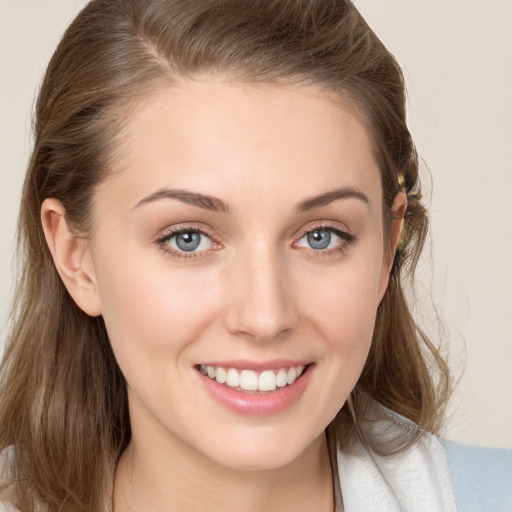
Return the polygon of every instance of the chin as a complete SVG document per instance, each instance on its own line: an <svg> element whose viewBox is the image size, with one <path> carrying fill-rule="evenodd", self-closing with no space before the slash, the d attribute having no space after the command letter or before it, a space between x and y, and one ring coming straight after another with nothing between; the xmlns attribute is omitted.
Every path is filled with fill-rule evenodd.
<svg viewBox="0 0 512 512"><path fill-rule="evenodd" d="M219 465L237 471L259 471L274 470L285 467L300 459L308 450L319 449L325 438L323 430L319 435L311 439L300 438L287 432L283 435L273 435L269 432L264 434L258 439L254 439L250 432L238 439L233 439L225 445L210 444L207 451L202 451L210 460Z"/></svg>

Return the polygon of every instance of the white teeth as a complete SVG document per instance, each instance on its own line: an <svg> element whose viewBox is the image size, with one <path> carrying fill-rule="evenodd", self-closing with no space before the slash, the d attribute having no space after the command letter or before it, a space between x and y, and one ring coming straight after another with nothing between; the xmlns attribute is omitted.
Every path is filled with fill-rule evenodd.
<svg viewBox="0 0 512 512"><path fill-rule="evenodd" d="M227 379L227 373L225 369L220 367L217 367L215 370L215 377L218 383L222 384L226 383Z"/></svg>
<svg viewBox="0 0 512 512"><path fill-rule="evenodd" d="M284 369L280 369L277 375L276 379L276 383L277 387L283 387L287 385L288 384L287 377L287 371Z"/></svg>
<svg viewBox="0 0 512 512"><path fill-rule="evenodd" d="M258 378L257 374L253 371L249 370L243 370L240 375L240 384L241 389L254 391L258 390Z"/></svg>
<svg viewBox="0 0 512 512"><path fill-rule="evenodd" d="M227 372L227 380L226 382L229 387L238 387L240 384L240 375L236 369L230 368Z"/></svg>
<svg viewBox="0 0 512 512"><path fill-rule="evenodd" d="M224 384L233 388L239 388L245 391L254 391L267 392L293 384L297 379L305 370L305 366L300 366L287 368L282 368L278 370L265 370L259 374L252 370L243 370L240 372L234 368L228 368L200 365L200 370L202 374L216 380L220 384Z"/></svg>
<svg viewBox="0 0 512 512"><path fill-rule="evenodd" d="M259 378L259 382L258 389L261 391L273 391L276 387L276 376L274 372L270 370L265 370L267 371L262 372Z"/></svg>
<svg viewBox="0 0 512 512"><path fill-rule="evenodd" d="M288 384L293 384L295 381L297 377L297 373L296 368L293 367L288 370L287 379Z"/></svg>

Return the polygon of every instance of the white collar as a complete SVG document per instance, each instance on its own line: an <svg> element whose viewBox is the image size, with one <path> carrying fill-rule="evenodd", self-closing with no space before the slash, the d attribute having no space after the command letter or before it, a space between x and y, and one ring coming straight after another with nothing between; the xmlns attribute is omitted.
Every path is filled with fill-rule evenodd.
<svg viewBox="0 0 512 512"><path fill-rule="evenodd" d="M445 451L437 437L424 432L421 438L411 447L403 452L386 457L369 455L367 451L362 450L360 455L347 455L338 450L337 462L339 477L339 486L337 494L341 493L342 504L338 502L336 512L456 512L456 508Z"/></svg>

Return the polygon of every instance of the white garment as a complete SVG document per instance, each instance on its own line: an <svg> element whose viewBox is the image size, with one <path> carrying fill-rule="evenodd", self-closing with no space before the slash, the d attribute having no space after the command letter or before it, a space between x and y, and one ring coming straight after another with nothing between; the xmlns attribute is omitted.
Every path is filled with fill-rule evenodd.
<svg viewBox="0 0 512 512"><path fill-rule="evenodd" d="M415 445L401 453L387 457L371 456L365 452L360 456L346 455L339 451L337 458L341 499L343 504L337 503L336 512L457 512L445 450L436 436L425 433Z"/></svg>

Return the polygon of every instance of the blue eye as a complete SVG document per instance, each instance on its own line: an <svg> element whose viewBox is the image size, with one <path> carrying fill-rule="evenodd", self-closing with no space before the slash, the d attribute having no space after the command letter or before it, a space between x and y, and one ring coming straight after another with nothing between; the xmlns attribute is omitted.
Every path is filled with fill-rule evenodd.
<svg viewBox="0 0 512 512"><path fill-rule="evenodd" d="M201 232L194 230L187 230L186 231L182 231L173 234L167 238L166 242L168 246L177 251L190 252L197 252L206 250L212 247L212 242L210 238Z"/></svg>
<svg viewBox="0 0 512 512"><path fill-rule="evenodd" d="M343 250L347 245L353 243L356 238L352 235L335 227L325 226L327 227L318 227L306 232L294 245L297 247L311 249L319 252L323 251L328 252L332 249L338 249Z"/></svg>
<svg viewBox="0 0 512 512"><path fill-rule="evenodd" d="M199 246L201 242L201 235L198 233L190 232L181 233L175 236L176 244L178 248L184 251L190 252L196 250Z"/></svg>
<svg viewBox="0 0 512 512"><path fill-rule="evenodd" d="M307 242L312 249L318 250L322 250L328 248L331 242L331 238L332 238L331 234L328 230L322 229L322 230L318 229L310 232L306 235Z"/></svg>

